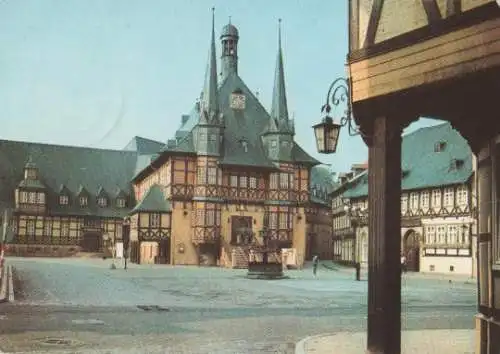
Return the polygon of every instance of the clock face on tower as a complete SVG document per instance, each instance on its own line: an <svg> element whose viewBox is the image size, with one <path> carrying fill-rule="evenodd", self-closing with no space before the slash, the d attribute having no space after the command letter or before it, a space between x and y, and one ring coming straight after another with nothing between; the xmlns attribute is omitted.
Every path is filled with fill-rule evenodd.
<svg viewBox="0 0 500 354"><path fill-rule="evenodd" d="M240 93L232 93L231 96L230 101L230 105L232 109L243 110L245 109L245 102L246 98L244 94Z"/></svg>

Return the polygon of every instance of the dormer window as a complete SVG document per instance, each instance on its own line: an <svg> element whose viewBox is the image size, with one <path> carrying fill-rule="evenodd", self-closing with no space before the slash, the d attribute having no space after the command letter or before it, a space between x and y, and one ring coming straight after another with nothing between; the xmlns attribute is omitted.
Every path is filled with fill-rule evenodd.
<svg viewBox="0 0 500 354"><path fill-rule="evenodd" d="M434 147L434 151L437 152L441 152L445 150L446 146L446 142L444 141L439 141L441 142L437 142Z"/></svg>
<svg viewBox="0 0 500 354"><path fill-rule="evenodd" d="M25 170L25 179L28 180L36 180L37 178L37 169L33 167L26 167Z"/></svg>
<svg viewBox="0 0 500 354"><path fill-rule="evenodd" d="M452 159L450 165L450 170L457 170L463 167L464 163L464 160L460 159Z"/></svg>
<svg viewBox="0 0 500 354"><path fill-rule="evenodd" d="M117 201L117 207L121 208L125 208L126 204L126 202L124 198L118 198Z"/></svg>
<svg viewBox="0 0 500 354"><path fill-rule="evenodd" d="M37 199L37 193L35 192L28 192L28 203L32 204L36 203Z"/></svg>
<svg viewBox="0 0 500 354"><path fill-rule="evenodd" d="M241 140L240 142L243 149L245 153L248 152L248 142L245 140Z"/></svg>
<svg viewBox="0 0 500 354"><path fill-rule="evenodd" d="M107 205L107 199L104 197L99 197L97 200L98 206L102 207L106 207Z"/></svg>
<svg viewBox="0 0 500 354"><path fill-rule="evenodd" d="M79 199L79 203L81 207L84 207L88 205L88 197L84 196L80 196Z"/></svg>
<svg viewBox="0 0 500 354"><path fill-rule="evenodd" d="M69 197L66 195L60 195L59 198L59 204L62 205L68 205L69 203Z"/></svg>

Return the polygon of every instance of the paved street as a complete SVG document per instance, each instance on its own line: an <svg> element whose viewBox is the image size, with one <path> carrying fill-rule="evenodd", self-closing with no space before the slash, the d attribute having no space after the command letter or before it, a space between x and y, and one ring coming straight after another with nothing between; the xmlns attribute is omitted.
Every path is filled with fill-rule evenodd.
<svg viewBox="0 0 500 354"><path fill-rule="evenodd" d="M351 273L321 268L317 279L313 278L310 269L289 272L290 279L273 281L249 280L244 277L246 271L209 268L131 265L127 271L121 269L109 270L110 261L97 259L28 259L12 258L7 261L15 267L19 288L16 304L0 304L0 349L6 352L44 351L53 353L62 350L69 352L144 353L293 353L294 344L305 336L330 332L361 331L365 329L367 281L355 282ZM404 280L403 328L408 329L472 329L476 300L476 285L457 280L450 283L445 279L407 275Z"/></svg>

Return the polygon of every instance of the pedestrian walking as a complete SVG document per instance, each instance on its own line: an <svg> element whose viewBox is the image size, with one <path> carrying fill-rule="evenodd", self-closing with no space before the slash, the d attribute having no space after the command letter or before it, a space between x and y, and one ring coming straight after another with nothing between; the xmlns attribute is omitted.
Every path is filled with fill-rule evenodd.
<svg viewBox="0 0 500 354"><path fill-rule="evenodd" d="M406 266L407 262L406 257L403 252L401 255L401 269L403 273L406 273Z"/></svg>
<svg viewBox="0 0 500 354"><path fill-rule="evenodd" d="M319 265L319 259L318 255L315 255L313 258L313 274L315 278L317 274L318 263Z"/></svg>

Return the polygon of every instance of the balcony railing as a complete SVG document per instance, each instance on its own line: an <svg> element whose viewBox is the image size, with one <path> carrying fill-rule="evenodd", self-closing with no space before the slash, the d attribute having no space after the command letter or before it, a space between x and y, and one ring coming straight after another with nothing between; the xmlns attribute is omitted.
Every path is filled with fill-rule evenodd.
<svg viewBox="0 0 500 354"><path fill-rule="evenodd" d="M275 200L295 202L307 202L309 199L309 191L281 190L269 190L262 188L240 188L232 186L210 185L190 185L178 184L167 187L168 191L164 193L170 196L174 199L189 199L197 197L220 198L231 202L236 201L256 201Z"/></svg>

